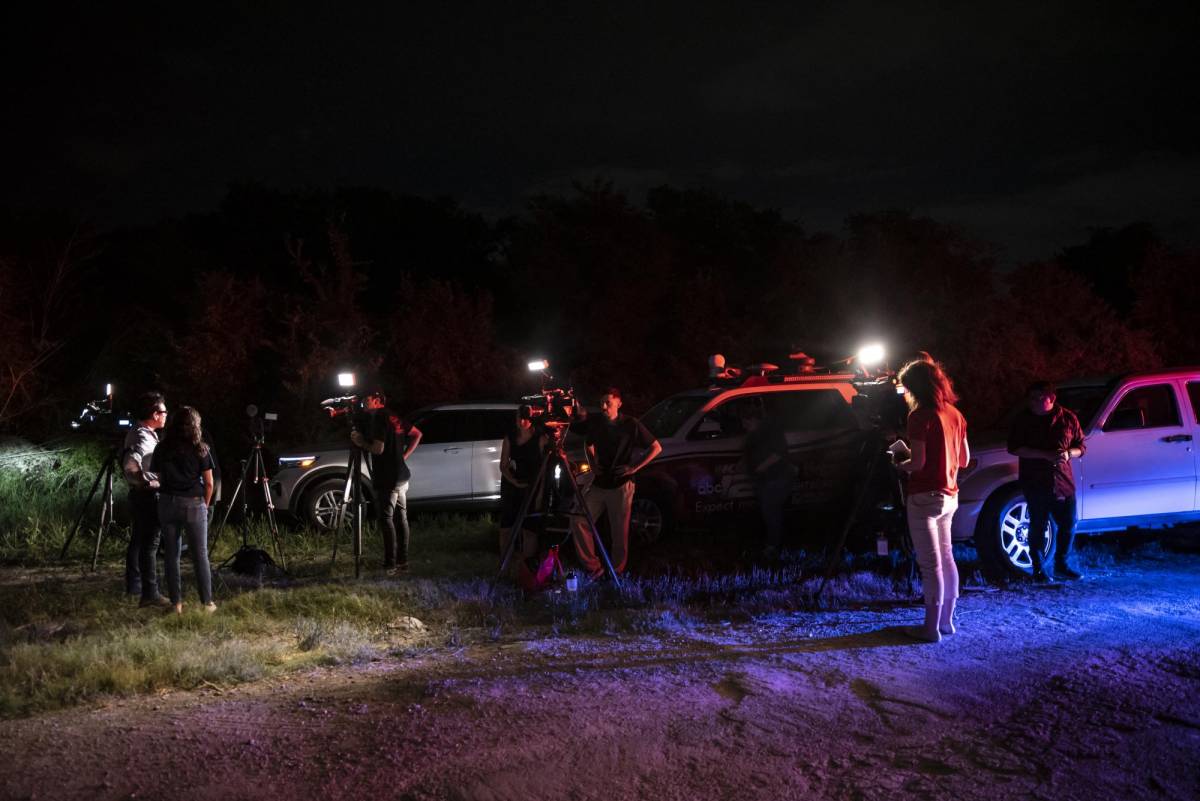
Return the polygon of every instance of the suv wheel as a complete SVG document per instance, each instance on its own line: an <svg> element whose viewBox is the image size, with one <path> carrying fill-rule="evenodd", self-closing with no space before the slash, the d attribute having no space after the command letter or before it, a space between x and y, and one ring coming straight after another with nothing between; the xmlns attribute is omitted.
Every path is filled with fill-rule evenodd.
<svg viewBox="0 0 1200 801"><path fill-rule="evenodd" d="M1028 505L1019 487L1013 486L995 493L985 504L977 524L976 537L977 550L986 570L995 578L1030 576L1032 569L1029 535L1029 516ZM1052 521L1048 525L1048 534L1043 556L1048 558L1053 548L1056 529Z"/></svg>
<svg viewBox="0 0 1200 801"><path fill-rule="evenodd" d="M318 531L327 532L332 531L345 488L345 478L328 478L320 481L306 491L302 508L302 520ZM343 529L351 525L351 517L349 509L343 520ZM369 495L367 495L368 507L364 509L364 522L370 518Z"/></svg>
<svg viewBox="0 0 1200 801"><path fill-rule="evenodd" d="M648 545L656 543L662 539L670 532L671 522L667 508L661 501L652 497L644 496L636 496L632 504L630 523L630 536L632 541L640 545Z"/></svg>

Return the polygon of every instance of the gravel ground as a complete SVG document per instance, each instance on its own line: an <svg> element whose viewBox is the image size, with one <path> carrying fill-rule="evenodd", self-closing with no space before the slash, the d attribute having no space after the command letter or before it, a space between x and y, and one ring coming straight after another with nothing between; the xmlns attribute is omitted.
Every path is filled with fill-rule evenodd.
<svg viewBox="0 0 1200 801"><path fill-rule="evenodd" d="M962 600L961 632L938 645L912 644L896 628L920 615L914 606L785 615L703 626L670 625L654 637L550 638L446 651L421 659L324 670L233 689L170 694L0 723L3 798L212 799L374 797L424 799L887 799L901 798L1196 799L1200 793L1200 556L1153 551L1129 557L1070 586L969 592Z"/></svg>

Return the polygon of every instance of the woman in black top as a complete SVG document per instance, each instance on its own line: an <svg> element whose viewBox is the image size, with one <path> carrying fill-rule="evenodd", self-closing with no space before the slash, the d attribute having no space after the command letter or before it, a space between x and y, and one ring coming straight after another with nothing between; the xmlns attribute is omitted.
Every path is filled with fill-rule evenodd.
<svg viewBox="0 0 1200 801"><path fill-rule="evenodd" d="M547 444L547 436L538 434L531 421L517 412L516 427L503 440L500 464L502 478L501 482L500 551L502 555L506 552L512 527L516 521L523 500L535 479ZM519 558L527 558L537 553L537 537L529 526L523 524L522 550ZM533 511L535 503L531 502L529 511Z"/></svg>
<svg viewBox="0 0 1200 801"><path fill-rule="evenodd" d="M216 611L212 598L211 575L207 550L208 507L212 499L214 484L213 477L214 461L207 445L202 439L199 413L191 407L183 406L168 420L162 440L156 449L153 465L160 481L158 511L166 553L166 575L170 600L176 613L182 613L182 598L180 574L180 537L186 529L201 601L206 612Z"/></svg>

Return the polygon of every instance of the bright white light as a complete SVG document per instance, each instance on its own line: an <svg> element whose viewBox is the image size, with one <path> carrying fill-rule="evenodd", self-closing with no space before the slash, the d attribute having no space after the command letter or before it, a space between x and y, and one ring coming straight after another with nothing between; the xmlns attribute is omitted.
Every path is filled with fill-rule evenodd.
<svg viewBox="0 0 1200 801"><path fill-rule="evenodd" d="M532 372L542 371L549 368L549 362L544 359L541 359L528 362L528 369Z"/></svg>
<svg viewBox="0 0 1200 801"><path fill-rule="evenodd" d="M105 397L111 397L113 393L113 384L109 383L105 385Z"/></svg>
<svg viewBox="0 0 1200 801"><path fill-rule="evenodd" d="M864 367L874 366L883 363L885 356L885 350L883 345L879 343L871 343L860 348L857 355L857 360L860 365Z"/></svg>
<svg viewBox="0 0 1200 801"><path fill-rule="evenodd" d="M337 377L339 386L344 387L354 387L356 383L355 373L346 372L348 373L339 373Z"/></svg>

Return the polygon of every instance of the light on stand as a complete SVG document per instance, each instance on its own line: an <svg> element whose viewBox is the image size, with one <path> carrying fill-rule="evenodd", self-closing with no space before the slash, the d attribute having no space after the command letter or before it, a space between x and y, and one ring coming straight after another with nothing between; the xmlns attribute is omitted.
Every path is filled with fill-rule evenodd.
<svg viewBox="0 0 1200 801"><path fill-rule="evenodd" d="M880 365L884 362L886 355L884 346L880 343L870 343L860 348L857 354L856 358L860 366L866 368L872 367Z"/></svg>
<svg viewBox="0 0 1200 801"><path fill-rule="evenodd" d="M549 362L543 358L528 362L528 367L529 371L534 372L543 371L549 369Z"/></svg>
<svg viewBox="0 0 1200 801"><path fill-rule="evenodd" d="M354 387L356 383L356 378L354 373L350 372L340 373L337 376L339 386L344 387Z"/></svg>

